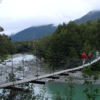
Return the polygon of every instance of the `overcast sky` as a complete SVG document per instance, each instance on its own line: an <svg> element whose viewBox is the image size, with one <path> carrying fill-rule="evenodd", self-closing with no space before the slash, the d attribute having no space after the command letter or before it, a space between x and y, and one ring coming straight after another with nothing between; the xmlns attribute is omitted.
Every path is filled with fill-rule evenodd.
<svg viewBox="0 0 100 100"><path fill-rule="evenodd" d="M100 0L2 0L2 2L0 2L0 26L2 26L3 27L5 31L4 33L9 35L17 32L31 26L35 26L47 24L51 24L57 25L64 22L67 23L68 21L76 19L81 17L87 13L92 10L100 10Z"/></svg>

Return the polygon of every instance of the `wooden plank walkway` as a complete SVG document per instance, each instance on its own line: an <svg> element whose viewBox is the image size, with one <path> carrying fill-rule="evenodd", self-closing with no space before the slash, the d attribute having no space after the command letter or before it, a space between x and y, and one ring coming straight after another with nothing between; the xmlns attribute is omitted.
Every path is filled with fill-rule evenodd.
<svg viewBox="0 0 100 100"><path fill-rule="evenodd" d="M98 57L98 58L94 60L90 63L85 64L77 67L75 68L68 69L57 72L56 72L49 74L44 75L36 77L32 77L30 78L17 81L7 83L0 85L0 88L5 88L10 86L14 86L20 84L26 83L34 81L39 80L46 78L51 77L55 75L60 75L60 74L69 72L73 71L77 71L84 68L85 67L89 66L99 61L100 59L100 57Z"/></svg>
<svg viewBox="0 0 100 100"><path fill-rule="evenodd" d="M27 92L31 92L27 89L21 88L20 87L8 86L9 87L5 87L5 89L12 89L14 91L20 91Z"/></svg>

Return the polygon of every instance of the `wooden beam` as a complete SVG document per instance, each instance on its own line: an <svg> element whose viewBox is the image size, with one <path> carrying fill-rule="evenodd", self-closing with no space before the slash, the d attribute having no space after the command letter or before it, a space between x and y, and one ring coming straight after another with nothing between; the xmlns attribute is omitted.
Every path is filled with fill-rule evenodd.
<svg viewBox="0 0 100 100"><path fill-rule="evenodd" d="M71 70L73 71L69 71L69 72L74 73L78 70Z"/></svg>
<svg viewBox="0 0 100 100"><path fill-rule="evenodd" d="M30 83L40 84L44 85L46 82L45 81L41 81L33 80L35 81L30 81Z"/></svg>
<svg viewBox="0 0 100 100"><path fill-rule="evenodd" d="M11 86L7 86L9 87L4 87L4 89L10 89L15 91L19 91L28 92L30 91L28 89L24 89L19 87Z"/></svg>
<svg viewBox="0 0 100 100"><path fill-rule="evenodd" d="M57 76L50 76L46 78L58 79L60 78Z"/></svg>
<svg viewBox="0 0 100 100"><path fill-rule="evenodd" d="M62 76L69 76L69 74L67 73L62 73L58 75Z"/></svg>

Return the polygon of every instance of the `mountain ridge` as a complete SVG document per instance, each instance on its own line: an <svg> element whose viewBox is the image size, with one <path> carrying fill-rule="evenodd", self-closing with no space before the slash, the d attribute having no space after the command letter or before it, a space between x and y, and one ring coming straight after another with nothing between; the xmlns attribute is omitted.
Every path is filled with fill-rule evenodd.
<svg viewBox="0 0 100 100"><path fill-rule="evenodd" d="M91 11L86 14L82 17L78 19L74 20L77 24L79 24L89 21L95 21L100 19L100 10L95 10Z"/></svg>
<svg viewBox="0 0 100 100"><path fill-rule="evenodd" d="M11 36L11 40L15 42L26 41L30 41L31 40L43 38L44 36L53 34L55 31L57 27L52 24L47 24L47 25L33 26L25 29L19 32L18 32L15 34ZM95 21L99 19L100 19L100 10L94 10L92 11L91 11L86 14L82 17L78 19L74 20L74 22L76 22L78 24L84 23L88 21Z"/></svg>
<svg viewBox="0 0 100 100"><path fill-rule="evenodd" d="M11 36L11 40L15 42L26 41L28 41L41 38L47 35L49 35L53 33L56 29L56 28L53 24L49 24L47 25L33 26L25 29Z"/></svg>

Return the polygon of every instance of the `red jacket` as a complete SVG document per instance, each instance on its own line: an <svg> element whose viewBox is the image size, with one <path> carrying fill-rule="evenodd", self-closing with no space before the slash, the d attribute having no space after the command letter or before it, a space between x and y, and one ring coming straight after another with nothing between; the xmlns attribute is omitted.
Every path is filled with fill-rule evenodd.
<svg viewBox="0 0 100 100"><path fill-rule="evenodd" d="M82 60L83 59L87 59L88 57L84 51L81 55Z"/></svg>

